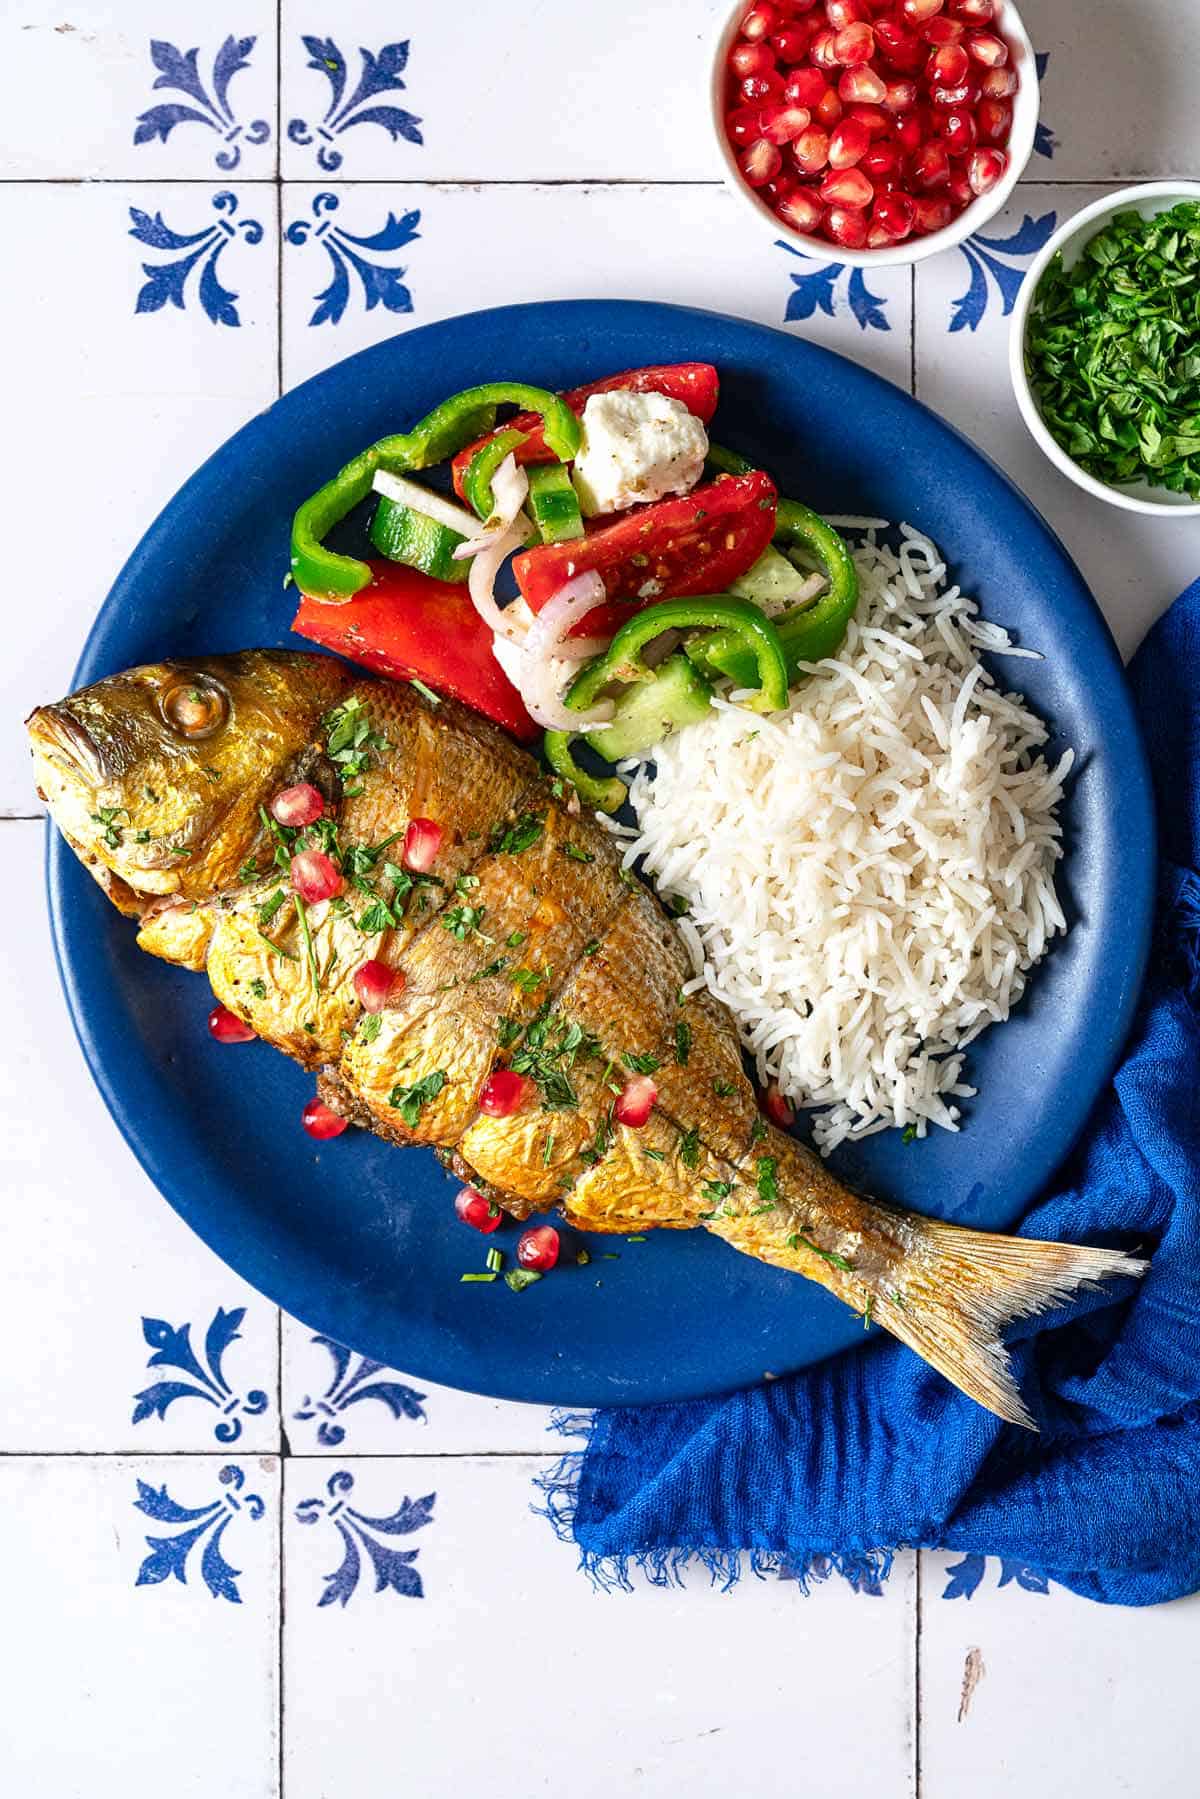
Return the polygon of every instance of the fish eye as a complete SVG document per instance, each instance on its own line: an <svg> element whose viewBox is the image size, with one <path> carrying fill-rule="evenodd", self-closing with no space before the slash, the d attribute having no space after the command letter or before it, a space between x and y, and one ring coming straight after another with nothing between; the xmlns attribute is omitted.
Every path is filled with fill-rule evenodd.
<svg viewBox="0 0 1200 1799"><path fill-rule="evenodd" d="M224 688L210 677L176 678L162 691L159 702L162 715L169 728L185 738L193 741L209 738L227 723L230 712L230 699Z"/></svg>

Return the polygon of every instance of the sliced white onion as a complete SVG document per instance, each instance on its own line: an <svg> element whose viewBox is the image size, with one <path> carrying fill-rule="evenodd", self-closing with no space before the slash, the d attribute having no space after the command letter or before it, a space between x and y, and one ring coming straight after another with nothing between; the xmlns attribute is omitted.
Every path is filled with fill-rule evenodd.
<svg viewBox="0 0 1200 1799"><path fill-rule="evenodd" d="M555 659L532 664L527 655L522 655L522 681L517 684L526 707L534 721L546 730L580 731L605 728L614 711L614 702L606 699L587 711L567 708L562 699L563 665Z"/></svg>
<svg viewBox="0 0 1200 1799"><path fill-rule="evenodd" d="M457 535L469 538L475 534L477 521L472 513L417 483L383 470L376 470L373 481L374 491L411 510L431 519Z"/></svg>
<svg viewBox="0 0 1200 1799"><path fill-rule="evenodd" d="M573 627L584 617L607 600L607 591L600 575L594 571L587 571L571 579L553 595L538 614L526 638L525 650L532 662L566 654L565 641Z"/></svg>
<svg viewBox="0 0 1200 1799"><path fill-rule="evenodd" d="M488 525L510 525L515 521L523 506L529 490L528 477L525 470L516 464L514 455L510 453L500 464L492 477L493 510Z"/></svg>
<svg viewBox="0 0 1200 1799"><path fill-rule="evenodd" d="M525 629L518 621L509 619L493 597L495 580L501 566L510 552L519 547L525 538L517 526L492 537L486 546L473 555L468 578L469 595L478 613L496 637L518 642L525 636ZM460 556L470 546L462 545L456 555Z"/></svg>

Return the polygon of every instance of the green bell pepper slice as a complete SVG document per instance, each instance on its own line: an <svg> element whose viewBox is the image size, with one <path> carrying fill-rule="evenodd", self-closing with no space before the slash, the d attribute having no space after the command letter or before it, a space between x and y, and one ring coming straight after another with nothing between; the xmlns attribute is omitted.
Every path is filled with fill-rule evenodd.
<svg viewBox="0 0 1200 1799"><path fill-rule="evenodd" d="M516 451L526 440L526 433L510 428L501 431L484 443L468 464L463 477L463 493L468 503L482 520L488 520L494 508L492 479L496 471L508 455Z"/></svg>
<svg viewBox="0 0 1200 1799"><path fill-rule="evenodd" d="M771 711L786 707L788 694L787 666L779 636L773 624L751 602L723 596L685 598L655 603L623 624L604 653L584 667L565 696L565 703L571 710L584 710L613 682L633 685L656 682L659 674L646 664L642 652L650 642L668 630L703 630L730 637L743 647L752 672L745 686L757 686L757 694L745 703L753 711ZM627 789L616 777L598 781L577 765L571 750L571 735L563 731L547 731L544 741L545 754L555 771L575 784L584 802L612 812L623 802ZM620 717L621 702L618 698L615 717Z"/></svg>
<svg viewBox="0 0 1200 1799"><path fill-rule="evenodd" d="M292 527L291 570L300 592L316 599L335 603L351 598L371 581L371 570L366 562L328 550L323 539L370 491L377 468L398 474L426 468L446 459L494 426L496 408L505 403L541 415L547 444L563 461L572 459L580 446L580 422L558 394L518 382L494 382L471 387L441 402L409 432L386 437L361 452L297 509Z"/></svg>

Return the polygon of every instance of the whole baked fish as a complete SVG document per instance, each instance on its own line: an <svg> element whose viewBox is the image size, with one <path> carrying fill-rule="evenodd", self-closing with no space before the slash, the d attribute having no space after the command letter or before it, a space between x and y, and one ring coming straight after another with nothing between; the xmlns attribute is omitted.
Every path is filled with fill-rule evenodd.
<svg viewBox="0 0 1200 1799"><path fill-rule="evenodd" d="M674 924L650 892L623 872L610 837L524 752L467 710L304 652L253 651L129 670L34 712L28 723L39 792L70 845L121 911L139 920L138 943L149 952L207 975L217 997L264 1039L316 1071L328 1105L397 1144L423 1144L516 1217L559 1205L570 1223L590 1232L703 1227L744 1252L815 1281L892 1332L978 1402L1007 1419L1030 1425L999 1335L1006 1320L1054 1305L1082 1284L1140 1272L1145 1265L1119 1252L999 1237L892 1210L850 1192L805 1148L761 1119L730 1016L705 993L681 994L693 970ZM314 905L295 900L290 858L319 847L343 873L343 892ZM280 829L266 808L275 793L304 781L324 795L326 815L306 832ZM504 1065L526 1075L525 1100L508 1116L488 1116L477 1103L484 1080ZM402 974L382 1012L363 1012L353 976L368 959L387 962ZM414 818L442 828L434 866L420 875L401 866L399 846ZM643 1126L620 1123L614 1101L632 1072L653 1076L657 1098Z"/></svg>

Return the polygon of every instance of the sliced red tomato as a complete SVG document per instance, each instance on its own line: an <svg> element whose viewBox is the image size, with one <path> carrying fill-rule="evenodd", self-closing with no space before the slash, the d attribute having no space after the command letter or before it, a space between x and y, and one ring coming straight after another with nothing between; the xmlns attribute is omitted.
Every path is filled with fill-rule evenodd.
<svg viewBox="0 0 1200 1799"><path fill-rule="evenodd" d="M775 523L777 491L769 476L759 470L740 477L723 476L690 494L648 505L590 531L584 538L526 549L513 560L513 572L521 593L536 613L570 578L593 569L603 577L608 599L649 603L655 599L719 593L756 561L771 540ZM584 620L584 635L595 634L597 613Z"/></svg>
<svg viewBox="0 0 1200 1799"><path fill-rule="evenodd" d="M640 392L656 392L678 400L705 423L712 419L719 396L719 379L717 369L711 364L696 362L652 367L622 372L563 393L562 397L577 415L582 415L587 399L594 394L624 389ZM555 460L554 453L545 446L542 419L535 413L518 414L499 429L516 429L527 433L526 440L515 453L518 464L530 464ZM494 431L468 445L453 460L452 468L454 487L460 498L465 498L462 482L466 467L481 446L494 436Z"/></svg>
<svg viewBox="0 0 1200 1799"><path fill-rule="evenodd" d="M521 741L530 742L540 734L520 696L498 664L492 650L492 634L475 609L464 586L443 583L410 568L390 561L372 561L373 583L342 604L328 604L303 595L292 630L381 675L399 679L418 678L439 693L455 698L504 727Z"/></svg>

